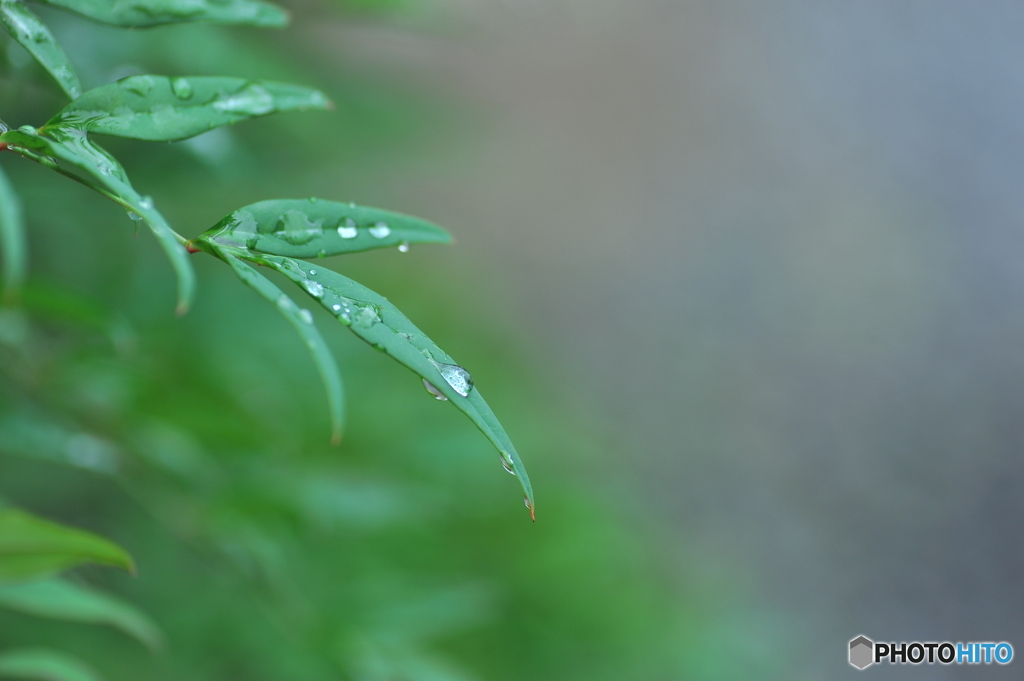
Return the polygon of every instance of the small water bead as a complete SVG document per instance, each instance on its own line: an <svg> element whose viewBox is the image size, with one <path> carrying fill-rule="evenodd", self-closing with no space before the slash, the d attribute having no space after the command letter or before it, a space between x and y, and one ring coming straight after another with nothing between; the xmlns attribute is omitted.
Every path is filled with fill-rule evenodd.
<svg viewBox="0 0 1024 681"><path fill-rule="evenodd" d="M464 397L468 396L473 387L473 380L470 372L458 365L441 363L431 360L444 380L459 394Z"/></svg>
<svg viewBox="0 0 1024 681"><path fill-rule="evenodd" d="M510 455L507 451L501 450L499 453L500 460L503 467L507 472L515 476L516 474L513 462Z"/></svg>
<svg viewBox="0 0 1024 681"><path fill-rule="evenodd" d="M369 229L370 234L377 239L381 239L385 238L391 234L391 230L386 222L377 222L371 227Z"/></svg>
<svg viewBox="0 0 1024 681"><path fill-rule="evenodd" d="M311 312L307 309L299 309L299 316L302 321L307 324L312 324L314 320Z"/></svg>
<svg viewBox="0 0 1024 681"><path fill-rule="evenodd" d="M447 401L448 399L440 390L426 379L423 379L423 384L426 390L436 399L440 401Z"/></svg>
<svg viewBox="0 0 1024 681"><path fill-rule="evenodd" d="M180 77L171 80L171 88L176 97L180 99L188 99L192 97L193 93L193 88L190 82L186 78Z"/></svg>
<svg viewBox="0 0 1024 681"><path fill-rule="evenodd" d="M154 208L154 202L151 196L142 196L139 201L139 206L144 209L148 210Z"/></svg>
<svg viewBox="0 0 1024 681"><path fill-rule="evenodd" d="M405 240L400 243L398 247L398 250L403 253L406 253L410 251L410 245L409 241Z"/></svg>
<svg viewBox="0 0 1024 681"><path fill-rule="evenodd" d="M318 282L308 280L304 280L302 284L307 293L316 298L322 298L324 294L324 287Z"/></svg>
<svg viewBox="0 0 1024 681"><path fill-rule="evenodd" d="M314 276L317 274L316 270L311 269L309 272L310 276Z"/></svg>
<svg viewBox="0 0 1024 681"><path fill-rule="evenodd" d="M339 225L337 228L337 232L340 237L344 239L349 239L354 238L358 235L358 231L356 223L352 218L345 218Z"/></svg>

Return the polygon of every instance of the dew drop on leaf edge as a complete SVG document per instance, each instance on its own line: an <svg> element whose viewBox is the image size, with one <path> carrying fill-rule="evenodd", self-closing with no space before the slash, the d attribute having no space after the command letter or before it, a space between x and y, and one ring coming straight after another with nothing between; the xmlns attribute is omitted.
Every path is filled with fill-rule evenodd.
<svg viewBox="0 0 1024 681"><path fill-rule="evenodd" d="M509 473L514 476L516 475L511 457L507 451L502 450L499 452L499 456L501 463L502 467Z"/></svg>
<svg viewBox="0 0 1024 681"><path fill-rule="evenodd" d="M440 390L426 379L423 379L422 381L425 388L436 400L443 401L447 401L448 399Z"/></svg>

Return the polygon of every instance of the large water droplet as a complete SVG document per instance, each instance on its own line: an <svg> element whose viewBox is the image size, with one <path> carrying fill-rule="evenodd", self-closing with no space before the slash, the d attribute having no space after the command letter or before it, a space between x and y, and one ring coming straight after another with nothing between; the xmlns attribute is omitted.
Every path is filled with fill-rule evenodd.
<svg viewBox="0 0 1024 681"><path fill-rule="evenodd" d="M122 87L140 96L145 96L149 94L154 85L154 79L150 76L146 75L130 76L120 81Z"/></svg>
<svg viewBox="0 0 1024 681"><path fill-rule="evenodd" d="M406 253L410 251L410 245L409 241L405 240L400 243L398 247L398 250L403 253Z"/></svg>
<svg viewBox="0 0 1024 681"><path fill-rule="evenodd" d="M369 304L364 305L356 305L356 311L352 318L353 323L357 326L363 328L369 328L381 321L380 313L376 306Z"/></svg>
<svg viewBox="0 0 1024 681"><path fill-rule="evenodd" d="M154 202L152 198L148 196L142 196L139 201L139 206L144 209L148 210L154 208Z"/></svg>
<svg viewBox="0 0 1024 681"><path fill-rule="evenodd" d="M170 84L173 94L180 99L188 99L192 97L194 91L190 82L186 78L180 77L172 79Z"/></svg>
<svg viewBox="0 0 1024 681"><path fill-rule="evenodd" d="M426 390L436 399L442 401L447 401L448 399L440 390L426 379L423 379L423 384Z"/></svg>
<svg viewBox="0 0 1024 681"><path fill-rule="evenodd" d="M376 238L381 239L385 238L391 234L391 230L387 223L382 221L377 223L368 229L369 233Z"/></svg>
<svg viewBox="0 0 1024 681"><path fill-rule="evenodd" d="M312 324L314 320L311 312L307 309L299 309L299 316L302 321L307 324Z"/></svg>
<svg viewBox="0 0 1024 681"><path fill-rule="evenodd" d="M516 474L513 463L510 455L507 451L501 450L499 453L501 463L504 469L509 473L513 475L517 475Z"/></svg>
<svg viewBox="0 0 1024 681"><path fill-rule="evenodd" d="M431 360L444 380L459 394L465 398L473 388L473 381L470 372L458 365L441 363Z"/></svg>
<svg viewBox="0 0 1024 681"><path fill-rule="evenodd" d="M357 224L352 218L344 218L337 228L337 232L340 237L344 239L348 239L355 238L358 234Z"/></svg>
<svg viewBox="0 0 1024 681"><path fill-rule="evenodd" d="M324 287L318 282L307 280L303 280L302 284L306 291L312 296L319 299L323 297L324 293Z"/></svg>
<svg viewBox="0 0 1024 681"><path fill-rule="evenodd" d="M212 107L219 112L235 114L246 116L256 116L270 113L275 110L274 98L266 88L257 83L249 83L235 92L229 93L222 93L212 102Z"/></svg>

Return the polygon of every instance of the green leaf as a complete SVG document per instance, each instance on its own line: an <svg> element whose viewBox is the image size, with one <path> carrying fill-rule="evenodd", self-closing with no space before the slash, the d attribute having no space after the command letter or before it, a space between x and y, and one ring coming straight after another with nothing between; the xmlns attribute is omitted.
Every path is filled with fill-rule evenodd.
<svg viewBox="0 0 1024 681"><path fill-rule="evenodd" d="M158 627L143 613L133 606L107 594L80 586L64 579L51 579L18 584L0 585L0 606L21 612L42 617L83 623L110 625L137 639L155 651L163 646L163 637Z"/></svg>
<svg viewBox="0 0 1024 681"><path fill-rule="evenodd" d="M113 0L37 0L45 4L68 10L102 23L126 27L146 27L164 24L200 21L225 24L242 24L266 27L281 27L287 25L289 17L285 10L275 5L257 0L135 0L128 2Z"/></svg>
<svg viewBox="0 0 1024 681"><path fill-rule="evenodd" d="M151 199L138 194L131 185L123 168L110 154L89 140L85 132L71 129L53 129L47 137L28 126L1 134L0 141L9 145L10 150L38 161L57 171L74 176L73 170L85 175L87 179L75 178L145 219L175 269L178 280L177 314L186 313L194 296L195 275L182 242L163 217L154 207Z"/></svg>
<svg viewBox="0 0 1024 681"><path fill-rule="evenodd" d="M307 199L283 199L262 201L236 210L200 237L222 244L270 254L304 258L328 256L394 246L405 247L412 243L450 243L451 236L441 228L427 221L398 213L346 203L311 198Z"/></svg>
<svg viewBox="0 0 1024 681"><path fill-rule="evenodd" d="M326 389L332 424L332 442L336 443L340 442L344 417L344 397L341 376L335 361L321 335L313 324L313 318L309 310L301 308L274 284L261 275L254 269L231 254L213 245L210 251L229 264L239 278L277 308L299 333L312 355Z"/></svg>
<svg viewBox="0 0 1024 681"><path fill-rule="evenodd" d="M20 200L0 167L0 248L2 252L4 292L3 297L6 302L13 302L17 299L25 277L27 256L27 247L22 219Z"/></svg>
<svg viewBox="0 0 1024 681"><path fill-rule="evenodd" d="M73 100L81 94L81 87L77 76L68 58L44 23L20 0L0 0L0 21L13 38L26 49L41 66L52 76L69 98Z"/></svg>
<svg viewBox="0 0 1024 681"><path fill-rule="evenodd" d="M233 124L246 119L284 111L328 108L332 105L323 93L315 89L290 84L248 80L239 78L196 76L173 78L151 75L136 75L88 91L63 109L40 130L45 133L55 128L72 128L92 132L152 141L173 141L189 138L217 127Z"/></svg>
<svg viewBox="0 0 1024 681"><path fill-rule="evenodd" d="M28 579L44 576L84 563L92 563L118 567L134 573L135 568L131 557L119 546L104 538L89 532L51 522L16 509L0 509L0 582Z"/></svg>
<svg viewBox="0 0 1024 681"><path fill-rule="evenodd" d="M518 477L525 494L525 502L534 516L534 501L532 487L525 469L515 449L500 423L480 393L473 385L471 376L384 297L335 272L307 262L279 256L263 255L225 247L226 252L276 270L295 283L359 337L377 349L385 353L420 376L431 394L450 401L470 418L498 450L504 468Z"/></svg>
<svg viewBox="0 0 1024 681"><path fill-rule="evenodd" d="M41 681L100 681L100 677L87 664L75 657L56 651L38 648L10 650L0 653L0 677Z"/></svg>

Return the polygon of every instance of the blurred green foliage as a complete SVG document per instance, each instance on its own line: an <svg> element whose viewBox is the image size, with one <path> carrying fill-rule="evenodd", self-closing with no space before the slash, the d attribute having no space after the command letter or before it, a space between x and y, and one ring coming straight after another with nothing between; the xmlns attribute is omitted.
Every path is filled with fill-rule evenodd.
<svg viewBox="0 0 1024 681"><path fill-rule="evenodd" d="M102 586L152 617L168 642L156 655L116 630L35 617L24 609L0 610L2 648L59 648L80 657L106 679L443 681L465 679L726 679L765 671L769 653L731 650L734 622L721 608L728 584L699 582L671 567L683 564L672 547L658 545L657 531L631 525L612 487L588 471L600 438L518 350L499 320L461 316L459 302L473 294L456 248L442 255L425 246L406 254L377 252L344 260L344 272L382 291L475 371L530 462L543 492L536 526L528 522L490 446L450 405L435 402L409 372L335 331L327 336L349 384L349 427L340 449L330 446L328 417L312 362L285 322L211 258L196 256L200 294L194 310L183 320L173 316L173 274L148 235L135 240L125 211L41 168L5 155L2 161L23 202L30 233L31 268L21 305L0 311L0 495L10 504L102 534L129 549L139 566L137 579L91 566L74 570L71 584ZM454 134L455 105L338 64L329 46L304 43L288 33L193 25L126 32L39 9L77 66L86 90L134 73L225 75L295 81L322 88L337 104L337 111L268 118L168 146L107 139L103 141L185 236L196 236L236 207L270 196L315 196L388 205L389 191L368 181L386 182L389 167L429 152L428 140ZM5 41L0 93L5 119L14 126L44 120L62 104L57 90L14 44ZM359 2L348 7L394 8L404 3Z"/></svg>

